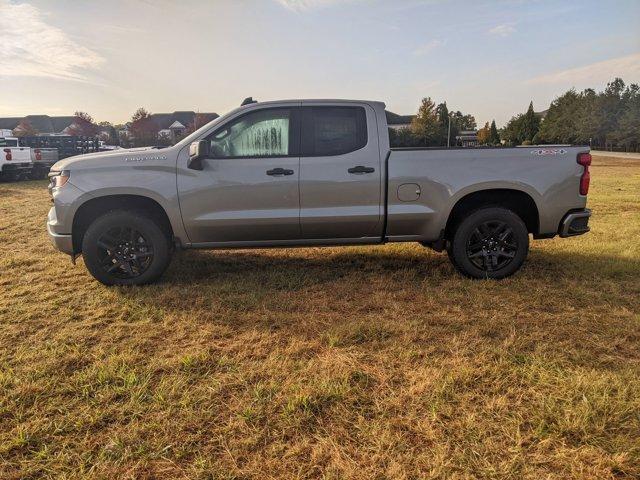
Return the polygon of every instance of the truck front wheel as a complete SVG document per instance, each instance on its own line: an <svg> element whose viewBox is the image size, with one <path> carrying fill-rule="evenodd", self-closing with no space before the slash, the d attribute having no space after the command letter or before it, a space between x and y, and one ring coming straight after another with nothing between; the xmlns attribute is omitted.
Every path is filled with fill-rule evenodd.
<svg viewBox="0 0 640 480"><path fill-rule="evenodd" d="M112 211L97 218L87 229L82 242L82 254L87 269L97 280L106 285L138 285L151 283L157 280L167 268L171 257L170 238L157 223L143 213L123 211Z"/></svg>
<svg viewBox="0 0 640 480"><path fill-rule="evenodd" d="M449 257L455 268L464 275L473 278L488 278L499 279L507 277L516 272L522 265L527 255L529 246L529 238L526 226L520 217L510 210L498 207L488 207L476 211L472 213L457 224L448 248Z"/></svg>

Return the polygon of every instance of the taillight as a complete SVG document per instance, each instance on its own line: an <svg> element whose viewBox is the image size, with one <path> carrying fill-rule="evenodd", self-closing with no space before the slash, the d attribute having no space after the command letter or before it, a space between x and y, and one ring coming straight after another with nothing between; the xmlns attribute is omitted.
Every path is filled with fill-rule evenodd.
<svg viewBox="0 0 640 480"><path fill-rule="evenodd" d="M583 172L580 179L580 195L587 195L589 190L590 178L589 166L591 166L592 158L590 153L580 153L577 157L577 163L583 166L584 168Z"/></svg>
<svg viewBox="0 0 640 480"><path fill-rule="evenodd" d="M42 157L40 149L35 149L35 157L37 161L41 161L42 159Z"/></svg>
<svg viewBox="0 0 640 480"><path fill-rule="evenodd" d="M11 161L12 159L12 154L10 149L7 148L3 150L5 153L5 157L7 161Z"/></svg>

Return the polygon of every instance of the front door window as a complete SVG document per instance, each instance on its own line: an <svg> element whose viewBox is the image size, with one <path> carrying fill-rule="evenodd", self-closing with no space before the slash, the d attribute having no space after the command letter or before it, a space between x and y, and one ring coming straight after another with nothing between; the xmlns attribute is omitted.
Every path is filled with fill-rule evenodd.
<svg viewBox="0 0 640 480"><path fill-rule="evenodd" d="M278 157L290 156L290 133L291 109L270 109L253 112L238 118L210 137L211 147L211 158Z"/></svg>

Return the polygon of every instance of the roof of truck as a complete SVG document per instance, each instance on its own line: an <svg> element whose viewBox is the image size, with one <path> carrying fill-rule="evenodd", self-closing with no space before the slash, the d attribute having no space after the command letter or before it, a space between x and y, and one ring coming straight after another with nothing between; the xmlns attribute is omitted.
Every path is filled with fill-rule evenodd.
<svg viewBox="0 0 640 480"><path fill-rule="evenodd" d="M255 103L248 104L243 107L249 107L257 105L282 104L285 103L353 103L364 103L374 105L380 105L384 108L385 104L383 103L385 102L368 100L348 99L315 99L312 98L308 99L284 99L280 100L258 101Z"/></svg>

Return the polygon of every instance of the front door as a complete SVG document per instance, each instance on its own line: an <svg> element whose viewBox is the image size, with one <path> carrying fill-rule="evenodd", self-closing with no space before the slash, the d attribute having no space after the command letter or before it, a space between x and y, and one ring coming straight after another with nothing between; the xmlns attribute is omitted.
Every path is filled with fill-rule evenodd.
<svg viewBox="0 0 640 480"><path fill-rule="evenodd" d="M302 136L300 174L300 219L303 238L310 239L370 238L381 236L383 227L381 162L379 150L377 129L374 110L367 106L330 106L326 105L306 106L302 106Z"/></svg>
<svg viewBox="0 0 640 480"><path fill-rule="evenodd" d="M300 239L299 208L299 132L298 108L264 108L251 111L231 120L214 131L207 139L210 143L210 156L202 161L203 170L178 169L178 190L181 210L185 228L192 243L243 242Z"/></svg>

